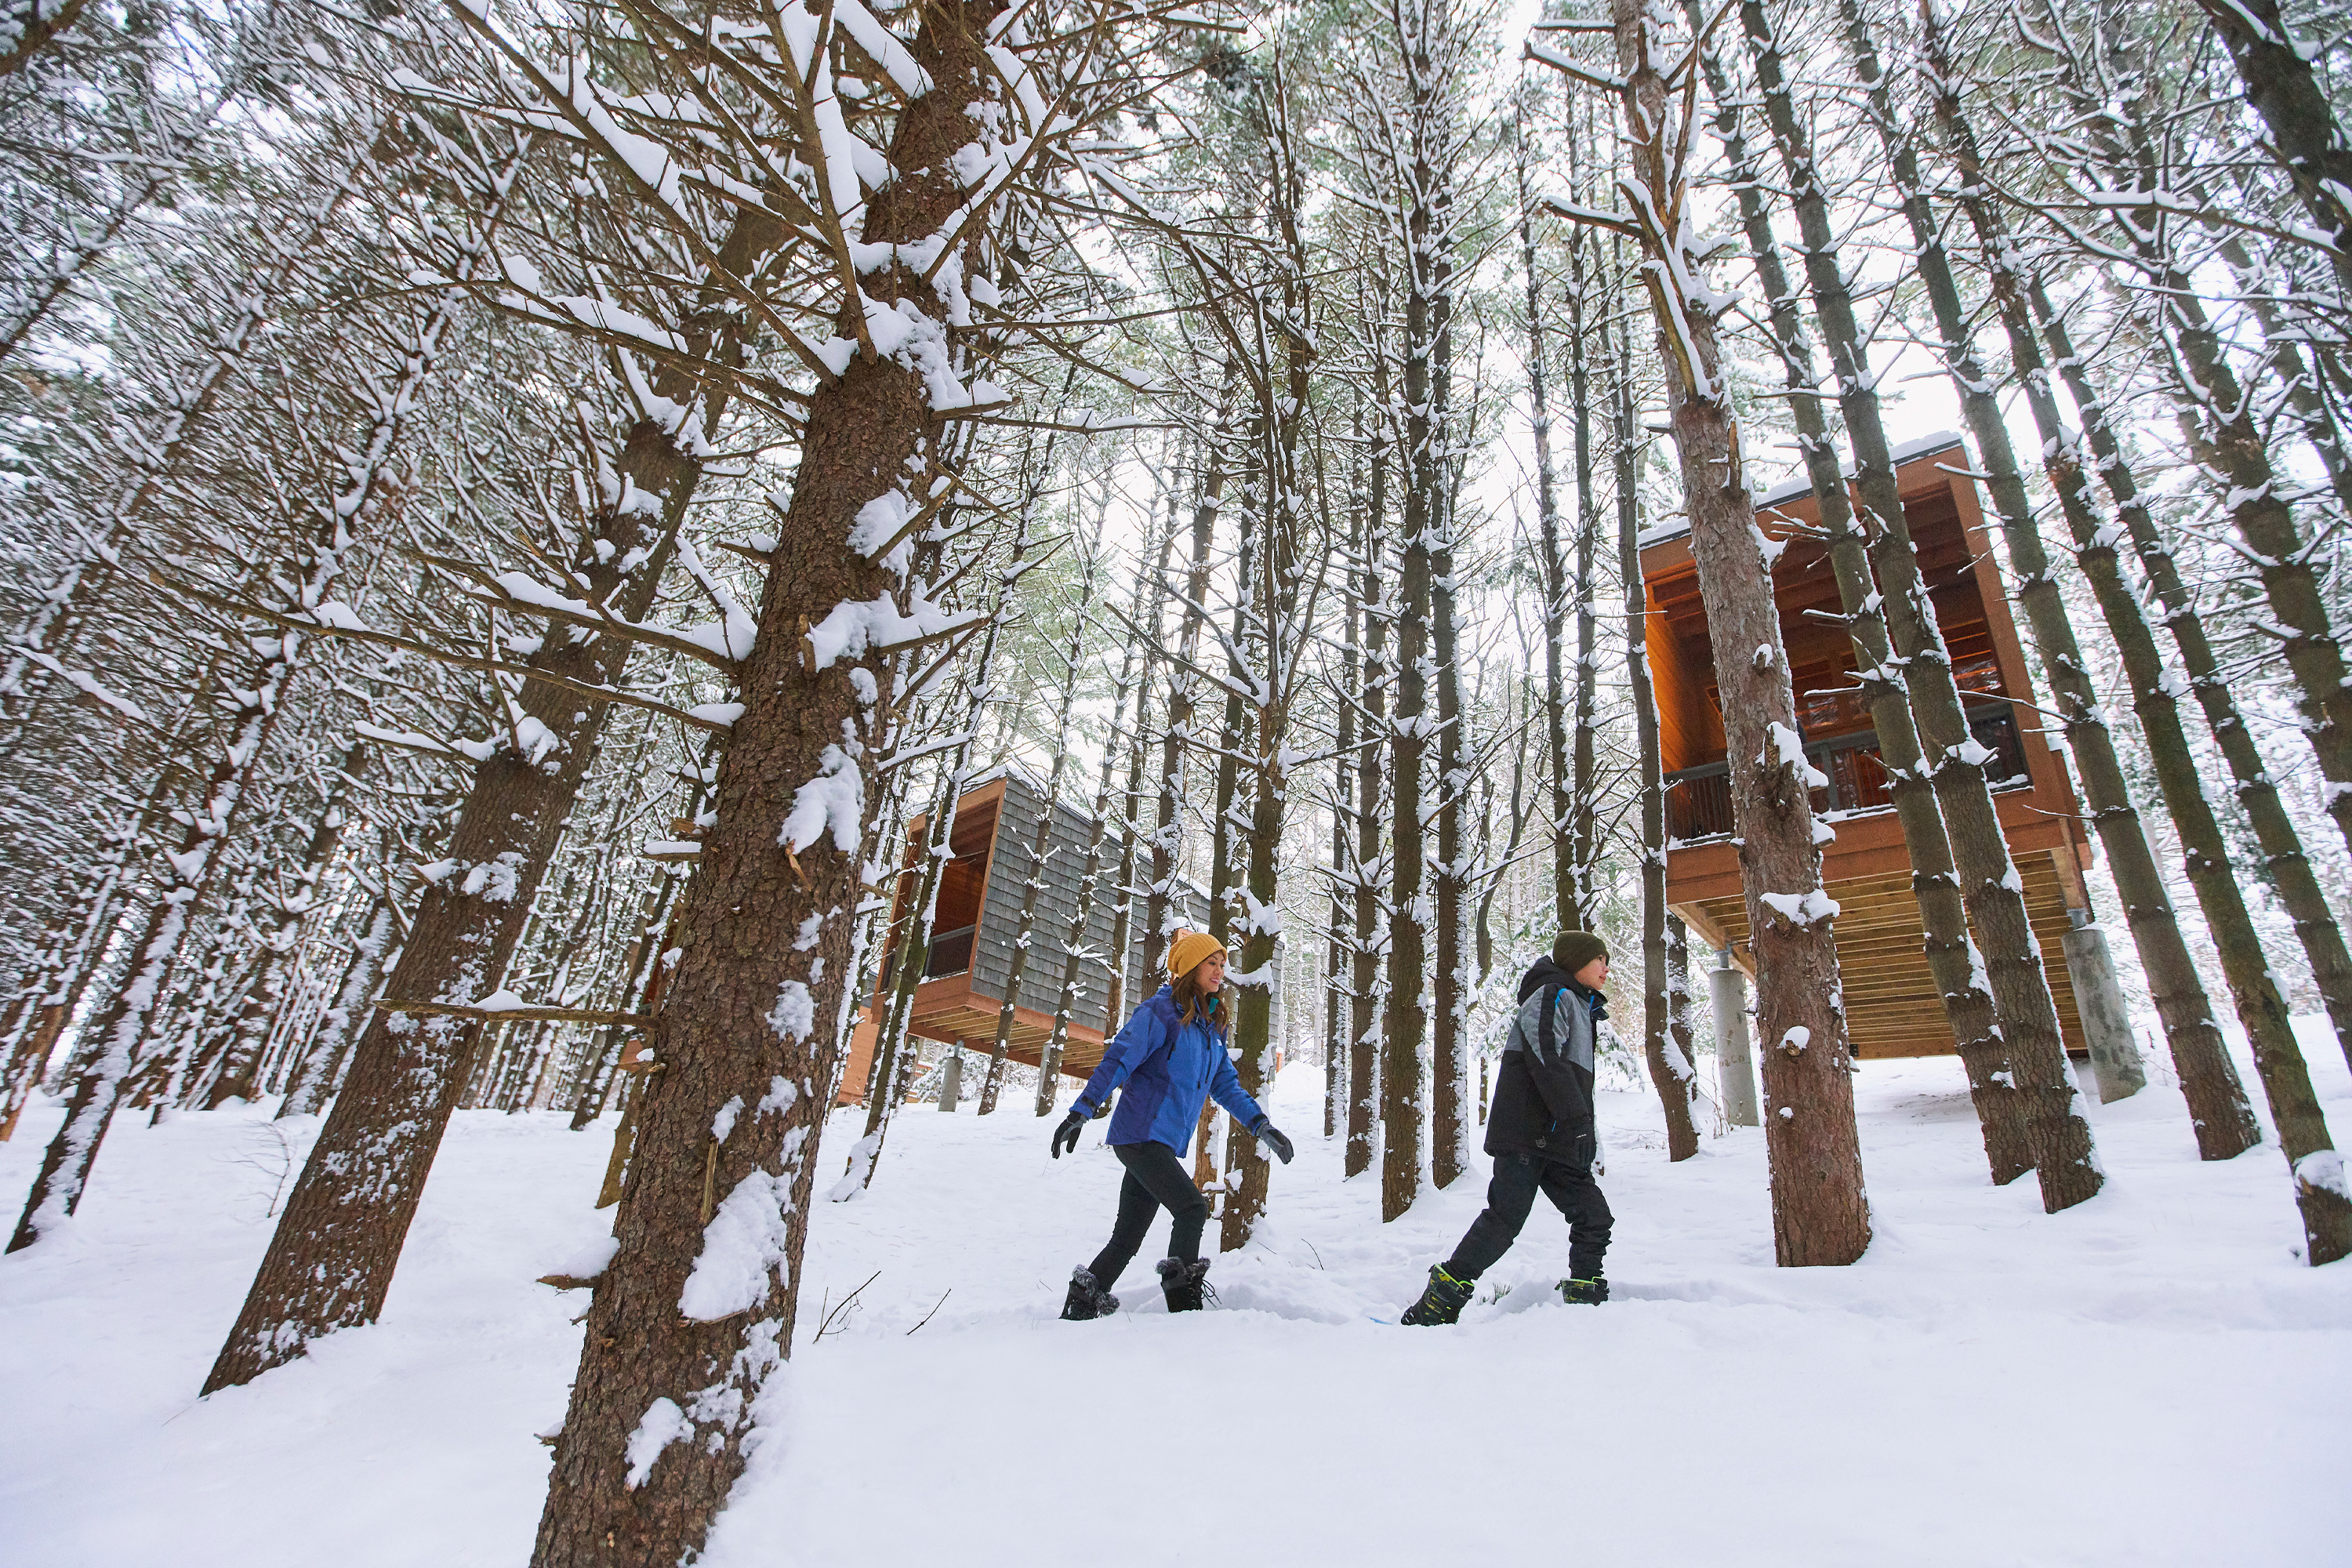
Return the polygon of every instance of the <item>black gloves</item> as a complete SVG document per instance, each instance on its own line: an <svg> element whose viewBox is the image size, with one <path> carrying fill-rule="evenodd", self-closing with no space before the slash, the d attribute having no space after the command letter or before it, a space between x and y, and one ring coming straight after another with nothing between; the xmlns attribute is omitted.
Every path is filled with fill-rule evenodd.
<svg viewBox="0 0 2352 1568"><path fill-rule="evenodd" d="M1295 1149L1290 1140L1271 1123L1270 1120L1262 1117L1250 1130L1259 1141L1263 1149L1271 1153L1286 1164L1291 1163L1295 1154Z"/></svg>
<svg viewBox="0 0 2352 1568"><path fill-rule="evenodd" d="M1088 1119L1084 1111L1073 1109L1054 1132L1051 1144L1053 1157L1058 1159L1066 1150L1074 1152L1077 1145L1081 1131Z"/></svg>

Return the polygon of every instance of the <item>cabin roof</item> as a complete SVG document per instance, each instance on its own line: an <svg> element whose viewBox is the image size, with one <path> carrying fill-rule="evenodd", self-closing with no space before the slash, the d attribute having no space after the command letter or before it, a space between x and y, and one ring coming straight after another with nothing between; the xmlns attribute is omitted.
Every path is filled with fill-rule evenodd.
<svg viewBox="0 0 2352 1568"><path fill-rule="evenodd" d="M1963 437L1956 431L1939 430L1897 446L1892 452L1892 465L1895 468L1922 458L1964 448ZM1812 494L1814 489L1808 479L1799 476L1755 497L1754 507L1759 512ZM1686 514L1642 531L1637 537L1637 547L1643 548L1686 535L1690 526ZM1841 468L1850 479L1857 470L1846 464Z"/></svg>

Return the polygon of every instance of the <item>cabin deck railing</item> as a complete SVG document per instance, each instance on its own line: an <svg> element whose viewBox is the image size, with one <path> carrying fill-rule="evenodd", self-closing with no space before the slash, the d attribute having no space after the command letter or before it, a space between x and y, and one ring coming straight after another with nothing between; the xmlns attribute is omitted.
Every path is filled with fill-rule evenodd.
<svg viewBox="0 0 2352 1568"><path fill-rule="evenodd" d="M1854 814L1892 805L1892 795L1874 728L1806 742L1804 751L1810 763L1827 777L1827 786L1811 791L1815 813ZM1667 826L1670 841L1683 845L1729 837L1734 830L1727 762L1715 762L1665 774ZM1995 791L2030 787L2022 737L2009 704L1971 705L1966 711L1974 741L1991 754L1985 765Z"/></svg>

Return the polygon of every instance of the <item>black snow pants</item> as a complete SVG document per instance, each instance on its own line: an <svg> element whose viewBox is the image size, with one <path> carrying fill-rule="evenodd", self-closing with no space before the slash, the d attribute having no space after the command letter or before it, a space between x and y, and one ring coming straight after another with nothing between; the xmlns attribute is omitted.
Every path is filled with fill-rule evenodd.
<svg viewBox="0 0 2352 1568"><path fill-rule="evenodd" d="M1612 1215L1591 1172L1529 1153L1496 1154L1486 1209L1475 1219L1445 1267L1457 1279L1476 1279L1510 1248L1529 1215L1538 1190L1559 1209L1570 1224L1570 1277L1579 1279L1600 1278L1612 1225Z"/></svg>
<svg viewBox="0 0 2352 1568"><path fill-rule="evenodd" d="M1199 1258L1201 1237L1209 1214L1208 1201L1194 1185L1179 1154L1163 1143L1149 1141L1111 1146L1127 1171L1120 1190L1117 1219L1111 1237L1088 1268L1099 1286L1108 1289L1139 1250L1159 1208L1165 1207L1172 1216L1169 1255L1191 1263Z"/></svg>

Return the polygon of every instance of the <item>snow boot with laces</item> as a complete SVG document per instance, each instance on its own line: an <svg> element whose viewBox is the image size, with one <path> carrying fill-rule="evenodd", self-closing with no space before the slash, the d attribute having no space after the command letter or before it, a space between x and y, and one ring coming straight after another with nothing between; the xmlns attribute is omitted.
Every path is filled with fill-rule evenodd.
<svg viewBox="0 0 2352 1568"><path fill-rule="evenodd" d="M1609 1287L1605 1279L1596 1276L1589 1279L1569 1279L1560 1280L1558 1286L1565 1304L1575 1305L1580 1304L1597 1305L1609 1300Z"/></svg>
<svg viewBox="0 0 2352 1568"><path fill-rule="evenodd" d="M1101 1287L1087 1268L1081 1267L1074 1269L1061 1316L1062 1321L1087 1321L1114 1314L1118 1310L1118 1299Z"/></svg>
<svg viewBox="0 0 2352 1568"><path fill-rule="evenodd" d="M1432 1326L1454 1324L1473 1295L1475 1281L1452 1276L1442 1264L1431 1267L1429 1284L1419 1300L1402 1315L1400 1321L1405 1325Z"/></svg>
<svg viewBox="0 0 2352 1568"><path fill-rule="evenodd" d="M1214 1302L1214 1291L1204 1283L1209 1263L1204 1259L1184 1260L1171 1257L1160 1261L1157 1267L1168 1309L1171 1313L1202 1310L1205 1301Z"/></svg>

